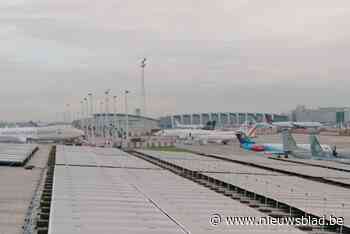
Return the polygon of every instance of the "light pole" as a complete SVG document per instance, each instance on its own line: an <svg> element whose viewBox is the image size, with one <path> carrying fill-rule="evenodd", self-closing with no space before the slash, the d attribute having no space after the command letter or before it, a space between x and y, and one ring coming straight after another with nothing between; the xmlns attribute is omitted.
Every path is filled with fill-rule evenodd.
<svg viewBox="0 0 350 234"><path fill-rule="evenodd" d="M100 133L101 137L103 136L104 138L104 116L102 115L103 111L103 103L104 105L103 101L100 101L100 119L99 123L100 127Z"/></svg>
<svg viewBox="0 0 350 234"><path fill-rule="evenodd" d="M106 114L105 118L105 122L107 129L108 131L109 129L109 127L108 127L110 123L108 122L110 122L109 119L109 95L110 89L109 89L105 91L105 113L106 111L105 115ZM108 135L110 138L110 133L108 132L109 133L105 135Z"/></svg>
<svg viewBox="0 0 350 234"><path fill-rule="evenodd" d="M113 109L114 112L113 125L114 132L113 130L114 136L114 138L117 139L118 137L118 132L117 132L118 130L116 122L117 124L117 96L113 96L114 104L113 102L114 106L113 104L114 111Z"/></svg>
<svg viewBox="0 0 350 234"><path fill-rule="evenodd" d="M141 62L141 90L142 102L143 116L146 116L146 99L145 82L144 72L146 65L146 58L142 58L144 59Z"/></svg>
<svg viewBox="0 0 350 234"><path fill-rule="evenodd" d="M84 117L85 121L86 135L88 139L90 139L89 132L89 128L88 113L88 98L85 97L84 100Z"/></svg>
<svg viewBox="0 0 350 234"><path fill-rule="evenodd" d="M93 142L95 141L94 124L94 117L93 102L93 95L94 94L90 93L88 95L90 103L90 112L91 122L90 126L91 130L91 137Z"/></svg>
<svg viewBox="0 0 350 234"><path fill-rule="evenodd" d="M85 132L84 121L84 110L83 101L80 101L81 107L81 116L80 114L81 118L81 127L84 132Z"/></svg>
<svg viewBox="0 0 350 234"><path fill-rule="evenodd" d="M127 98L129 91L127 90L125 90L125 121L126 127L125 125L126 139L126 146L128 149L129 139L129 124L128 109L128 102Z"/></svg>

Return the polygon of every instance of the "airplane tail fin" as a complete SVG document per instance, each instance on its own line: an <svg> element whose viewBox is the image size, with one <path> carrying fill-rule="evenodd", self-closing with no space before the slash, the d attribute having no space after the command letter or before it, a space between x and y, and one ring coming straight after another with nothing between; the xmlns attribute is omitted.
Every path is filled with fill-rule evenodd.
<svg viewBox="0 0 350 234"><path fill-rule="evenodd" d="M310 134L309 138L310 140L310 144L312 156L317 157L321 157L323 156L323 152L324 152L315 134Z"/></svg>
<svg viewBox="0 0 350 234"><path fill-rule="evenodd" d="M247 136L251 138L255 138L257 135L257 125L256 124L248 130L247 135Z"/></svg>
<svg viewBox="0 0 350 234"><path fill-rule="evenodd" d="M283 147L284 151L292 151L297 149L297 145L296 142L291 133L288 129L284 129L282 132L282 137Z"/></svg>
<svg viewBox="0 0 350 234"><path fill-rule="evenodd" d="M236 134L237 139L239 140L240 144L250 143L254 143L245 133L241 131L237 131Z"/></svg>

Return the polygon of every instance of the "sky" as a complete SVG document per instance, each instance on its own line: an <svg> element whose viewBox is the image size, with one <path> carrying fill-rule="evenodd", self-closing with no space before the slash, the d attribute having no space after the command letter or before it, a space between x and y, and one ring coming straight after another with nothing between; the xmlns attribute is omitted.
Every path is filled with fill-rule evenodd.
<svg viewBox="0 0 350 234"><path fill-rule="evenodd" d="M75 115L81 110L80 101L92 91L96 104L104 98L103 92L108 89L118 98L118 111L124 111L123 90L130 90L128 104L130 112L140 106L141 72L140 63L143 57L147 58L145 77L147 100L147 115L155 117L176 113L209 112L288 112L300 103L315 108L322 106L349 106L350 86L349 70L350 44L350 2L346 0L331 1L327 0L290 1L272 0L218 0L150 0L146 1L134 0L94 0L0 0L0 80L1 120L39 120L44 121L61 120L69 105L69 111Z"/></svg>

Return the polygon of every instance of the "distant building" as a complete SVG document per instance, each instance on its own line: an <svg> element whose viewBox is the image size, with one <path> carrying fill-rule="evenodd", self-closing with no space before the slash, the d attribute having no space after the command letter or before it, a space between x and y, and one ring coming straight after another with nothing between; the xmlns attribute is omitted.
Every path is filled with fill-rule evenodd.
<svg viewBox="0 0 350 234"><path fill-rule="evenodd" d="M181 124L188 125L205 125L209 121L215 120L218 127L234 127L242 124L246 121L251 121L253 120L257 122L274 121L288 121L288 115L281 114L265 113L249 113L227 112L209 112L207 113L196 113L180 114L172 115L161 117L159 123L161 128L165 129L170 128L174 128L176 123L177 122Z"/></svg>
<svg viewBox="0 0 350 234"><path fill-rule="evenodd" d="M350 122L350 108L348 107L323 107L316 109L309 109L302 105L296 107L296 109L292 111L291 115L291 119L294 121L307 122L320 122L327 125L341 127L349 124Z"/></svg>
<svg viewBox="0 0 350 234"><path fill-rule="evenodd" d="M111 113L110 114L100 113L96 113L93 120L91 119L86 119L74 121L74 125L81 129L85 126L90 125L94 126L95 132L96 134L101 136L106 135L113 135L113 129L118 132L118 135L125 134L126 126L126 115L119 113L115 115ZM159 120L151 118L137 115L128 114L129 132L129 136L137 136L141 135L148 134L153 130L159 129Z"/></svg>

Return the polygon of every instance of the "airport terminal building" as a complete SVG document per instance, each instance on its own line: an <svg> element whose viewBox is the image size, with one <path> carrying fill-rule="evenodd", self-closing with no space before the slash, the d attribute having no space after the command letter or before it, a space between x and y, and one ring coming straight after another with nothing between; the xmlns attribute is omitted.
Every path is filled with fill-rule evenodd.
<svg viewBox="0 0 350 234"><path fill-rule="evenodd" d="M128 122L129 134L131 136L136 136L148 134L155 130L159 129L159 122L157 119L146 117L140 115L136 115L130 114L126 117L126 115L121 113L114 114L112 113L107 114L105 113L96 113L93 118L79 120L74 123L78 128L82 129L86 126L94 126L95 134L100 136L107 135L112 135L113 131L113 127L114 125L116 130L120 134L125 133L126 129L126 121L128 118Z"/></svg>
<svg viewBox="0 0 350 234"><path fill-rule="evenodd" d="M192 113L171 115L160 118L159 122L161 129L174 128L177 123L188 125L205 125L209 121L216 121L218 127L235 127L242 124L247 121L251 121L253 120L257 122L272 121L288 121L289 118L288 115L283 114L265 113L246 113L240 112L242 113L236 112L210 112L206 113Z"/></svg>
<svg viewBox="0 0 350 234"><path fill-rule="evenodd" d="M349 126L350 124L350 108L348 107L323 107L316 109L309 109L302 105L296 107L296 109L292 111L291 115L291 119L294 121L305 122L320 122L327 125L341 127Z"/></svg>

